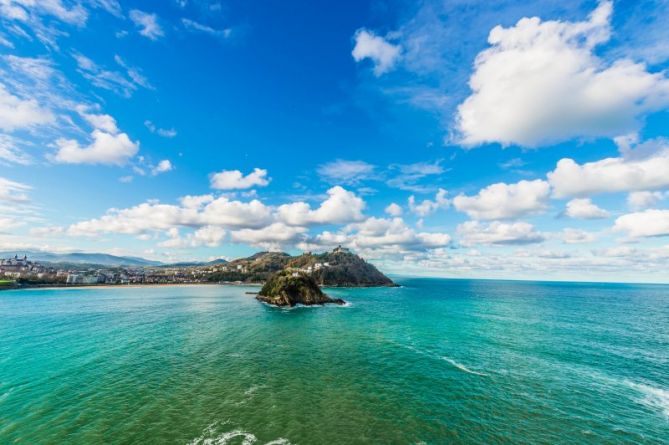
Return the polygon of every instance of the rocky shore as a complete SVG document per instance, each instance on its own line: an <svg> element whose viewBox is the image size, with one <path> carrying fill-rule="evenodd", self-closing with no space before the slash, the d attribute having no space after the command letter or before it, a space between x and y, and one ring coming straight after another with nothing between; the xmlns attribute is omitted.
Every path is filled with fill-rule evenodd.
<svg viewBox="0 0 669 445"><path fill-rule="evenodd" d="M338 304L342 305L346 303L344 300L331 298L322 292L314 278L307 274L290 270L284 270L273 275L269 278L260 291L256 298L260 301L273 305L283 307L292 307L298 304L307 305Z"/></svg>

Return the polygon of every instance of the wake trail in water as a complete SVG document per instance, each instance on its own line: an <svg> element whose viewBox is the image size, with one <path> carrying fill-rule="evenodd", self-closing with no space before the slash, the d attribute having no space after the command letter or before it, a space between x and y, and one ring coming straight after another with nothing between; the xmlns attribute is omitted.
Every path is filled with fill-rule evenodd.
<svg viewBox="0 0 669 445"><path fill-rule="evenodd" d="M249 445L260 445L256 436L249 432L239 429L237 429L221 433L217 431L222 425L229 422L220 422L212 424L205 429L201 436L188 443L188 445L230 445L234 444ZM279 438L265 443L265 445L292 445L291 442L284 438Z"/></svg>
<svg viewBox="0 0 669 445"><path fill-rule="evenodd" d="M481 376L488 376L488 374L472 370L468 368L464 365L460 363L449 357L443 356L442 355L442 359L453 365L453 366L462 371L471 374Z"/></svg>
<svg viewBox="0 0 669 445"><path fill-rule="evenodd" d="M626 384L644 395L644 397L638 401L649 407L662 410L663 414L669 419L669 390L659 388L644 384L627 381Z"/></svg>
<svg viewBox="0 0 669 445"><path fill-rule="evenodd" d="M487 377L490 375L488 374L473 370L451 358L447 356L441 356L425 351L420 350L412 345L407 345L403 344L393 341L390 342L404 348L412 351L420 355L435 359L439 359L447 362L459 370L469 374Z"/></svg>

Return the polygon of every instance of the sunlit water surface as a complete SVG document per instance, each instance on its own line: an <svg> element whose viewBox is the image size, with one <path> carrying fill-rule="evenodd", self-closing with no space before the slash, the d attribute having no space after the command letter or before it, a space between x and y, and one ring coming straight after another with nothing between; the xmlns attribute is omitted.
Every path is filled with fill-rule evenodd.
<svg viewBox="0 0 669 445"><path fill-rule="evenodd" d="M346 299L351 305L285 310L265 306L244 293L255 288L208 286L0 291L0 443L50 444L89 443L122 444L270 444L617 443L669 443L669 287L658 286L425 279L399 279L404 288L330 289L328 294Z"/></svg>

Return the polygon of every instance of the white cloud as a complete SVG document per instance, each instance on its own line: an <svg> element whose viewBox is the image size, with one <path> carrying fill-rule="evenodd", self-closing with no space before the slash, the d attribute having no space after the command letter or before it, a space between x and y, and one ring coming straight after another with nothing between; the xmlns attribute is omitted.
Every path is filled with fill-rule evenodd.
<svg viewBox="0 0 669 445"><path fill-rule="evenodd" d="M41 107L35 99L22 99L8 92L4 85L0 82L0 129L9 132L22 129L31 128L39 125L50 124L55 121L55 117L51 111L45 108Z"/></svg>
<svg viewBox="0 0 669 445"><path fill-rule="evenodd" d="M362 222L347 225L344 229L338 232L326 231L313 237L307 242L299 246L305 250L324 247L329 248L339 245L343 245L367 256L374 256L399 255L443 247L450 244L452 238L447 234L441 233L418 232L407 226L401 218L388 219L371 217Z"/></svg>
<svg viewBox="0 0 669 445"><path fill-rule="evenodd" d="M446 190L440 188L436 193L434 201L426 199L419 203L416 203L415 197L413 195L408 198L408 204L410 211L422 217L430 215L440 209L447 209L451 202L446 198L447 192Z"/></svg>
<svg viewBox="0 0 669 445"><path fill-rule="evenodd" d="M297 243L301 239L306 231L306 229L302 227L289 226L279 222L259 229L242 229L231 232L231 240L238 243L245 243L268 250L278 250L286 246L291 246Z"/></svg>
<svg viewBox="0 0 669 445"><path fill-rule="evenodd" d="M630 238L649 237L669 235L669 210L650 209L641 212L637 212L624 215L616 219L613 229L616 232L625 232Z"/></svg>
<svg viewBox="0 0 669 445"><path fill-rule="evenodd" d="M126 133L120 133L114 134L95 129L91 134L93 141L87 146L82 147L77 140L60 138L55 142L59 149L54 158L56 162L74 164L91 164L124 165L131 158L136 155L139 149L139 143L131 140Z"/></svg>
<svg viewBox="0 0 669 445"><path fill-rule="evenodd" d="M641 210L653 207L656 204L667 196L667 192L661 192L657 191L653 192L647 191L631 192L627 198L627 203L629 207L633 210Z"/></svg>
<svg viewBox="0 0 669 445"><path fill-rule="evenodd" d="M596 240L596 236L592 233L579 229L569 228L565 228L562 232L562 239L564 243L569 244L581 244L594 242Z"/></svg>
<svg viewBox="0 0 669 445"><path fill-rule="evenodd" d="M187 18L182 18L182 23L184 27L188 30L197 32L201 32L217 38L227 38L231 35L232 31L230 28L220 29L216 29L211 27L189 19Z"/></svg>
<svg viewBox="0 0 669 445"><path fill-rule="evenodd" d="M257 186L258 187L263 187L268 185L271 179L267 177L267 170L258 168L255 168L254 171L244 176L240 170L225 170L211 175L210 184L213 189L224 190L231 190L246 189Z"/></svg>
<svg viewBox="0 0 669 445"><path fill-rule="evenodd" d="M185 236L186 237L181 237L176 227L168 231L169 239L160 243L159 246L169 248L184 248L205 246L208 247L216 247L220 245L224 239L226 234L226 230L220 227L214 226L204 226Z"/></svg>
<svg viewBox="0 0 669 445"><path fill-rule="evenodd" d="M377 36L372 32L364 29L360 29L354 34L355 44L352 54L355 61L359 62L367 58L371 59L374 64L374 73L377 77L393 69L400 55L400 47L387 42L383 37Z"/></svg>
<svg viewBox="0 0 669 445"><path fill-rule="evenodd" d="M533 146L562 141L577 137L613 137L639 130L643 114L661 109L669 105L669 82L663 73L649 73L644 64L622 59L608 63L598 58L594 51L597 46L609 41L612 1L600 1L599 6L592 12L587 21L580 22L542 21L538 17L520 19L516 25L508 28L497 26L490 31L488 41L491 46L476 56L475 70L470 79L471 94L457 109L457 126L462 143L470 145L492 142Z"/></svg>
<svg viewBox="0 0 669 445"><path fill-rule="evenodd" d="M77 64L79 73L96 87L108 90L125 97L131 97L134 91L141 87L148 89L153 89L153 87L145 76L143 76L138 68L131 67L116 54L115 61L127 72L124 74L118 71L113 71L99 66L91 59L79 53L73 53L72 56L75 60Z"/></svg>
<svg viewBox="0 0 669 445"><path fill-rule="evenodd" d="M26 165L30 164L32 161L31 157L25 153L23 151L19 146L21 144L20 140L11 136L3 134L0 134L0 165L7 163Z"/></svg>
<svg viewBox="0 0 669 445"><path fill-rule="evenodd" d="M5 201L17 203L22 202L28 202L28 195L25 193L31 189L31 187L25 184L14 181L1 177L0 178L0 201Z"/></svg>
<svg viewBox="0 0 669 445"><path fill-rule="evenodd" d="M212 225L220 225L229 228L260 228L265 226L271 222L272 218L271 208L256 199L246 202L231 200L225 197L219 197L204 207L198 219L201 223Z"/></svg>
<svg viewBox="0 0 669 445"><path fill-rule="evenodd" d="M118 128L115 119L111 116L107 114L89 114L85 112L82 112L82 115L87 122L92 126L97 129L101 130L105 132L114 134L118 132Z"/></svg>
<svg viewBox="0 0 669 445"><path fill-rule="evenodd" d="M209 203L213 201L214 199L213 195L209 194L204 195L188 195L183 197L179 200L182 206L188 208L200 208Z"/></svg>
<svg viewBox="0 0 669 445"><path fill-rule="evenodd" d="M388 215L396 217L400 216L403 214L403 210L401 206L395 203L391 203L384 210Z"/></svg>
<svg viewBox="0 0 669 445"><path fill-rule="evenodd" d="M134 9L129 12L129 17L139 29L140 34L154 41L163 36L164 32L162 28L158 22L158 18L156 14L147 13L140 10Z"/></svg>
<svg viewBox="0 0 669 445"><path fill-rule="evenodd" d="M423 185L418 183L423 179L430 176L438 176L446 171L441 165L441 159L434 162L421 162L410 164L398 164L390 165L389 168L392 171L398 171L399 173L387 180L386 184L390 187L417 193L425 193L434 191L435 187L431 185Z"/></svg>
<svg viewBox="0 0 669 445"><path fill-rule="evenodd" d="M168 129L158 128L151 120L147 120L143 123L151 132L163 137L168 138L172 138L176 136L178 132L174 128Z"/></svg>
<svg viewBox="0 0 669 445"><path fill-rule="evenodd" d="M481 190L474 196L458 195L453 200L454 207L474 219L488 220L495 219L508 219L531 214L535 214L545 210L550 192L549 184L542 180L527 181L523 180L514 184L499 183L488 186Z"/></svg>
<svg viewBox="0 0 669 445"><path fill-rule="evenodd" d="M61 0L2 0L0 3L0 16L10 19L30 23L35 26L42 26L37 20L36 14L50 15L66 23L81 26L85 25L88 15L87 10L79 4L75 4L70 8L66 7Z"/></svg>
<svg viewBox="0 0 669 445"><path fill-rule="evenodd" d="M565 215L571 218L584 219L597 219L606 218L610 216L609 212L597 206L588 198L577 198L579 199L574 199L568 202L566 206Z"/></svg>
<svg viewBox="0 0 669 445"><path fill-rule="evenodd" d="M477 221L468 221L459 225L456 229L460 243L465 246L480 245L504 245L527 244L542 242L546 238L541 234L536 232L534 226L526 222L504 223L496 221L486 224L481 223Z"/></svg>
<svg viewBox="0 0 669 445"><path fill-rule="evenodd" d="M331 187L327 192L328 198L320 204L318 208L312 210L310 205L305 202L298 202L281 205L277 210L277 215L279 220L287 224L295 226L301 226L319 224L339 224L362 220L365 206L365 202L353 193L339 186Z"/></svg>
<svg viewBox="0 0 669 445"><path fill-rule="evenodd" d="M252 228L256 229L264 227L271 223L272 219L271 209L257 200L246 202L231 200L226 197L221 197L214 199L209 195L201 196L186 196L181 199L181 206L166 204L150 201L125 209L109 209L106 214L99 218L79 222L70 226L68 230L69 234L77 236L91 236L103 233L115 233L137 235L149 232L164 231L179 227L190 228L199 228L207 226L215 226L228 229Z"/></svg>
<svg viewBox="0 0 669 445"><path fill-rule="evenodd" d="M342 185L354 185L363 181L371 179L376 166L363 161L355 161L339 159L319 166L318 165L317 172L323 180L332 183Z"/></svg>
<svg viewBox="0 0 669 445"><path fill-rule="evenodd" d="M166 159L160 161L157 165L152 168L151 173L153 176L157 175L171 171L174 168L170 160Z"/></svg>
<svg viewBox="0 0 669 445"><path fill-rule="evenodd" d="M555 170L548 173L548 180L553 188L554 196L560 198L570 196L585 196L600 193L635 191L646 191L669 187L669 147L665 140L660 139L649 141L640 145L633 151L628 152L620 157L609 158L583 164L577 164L574 160L566 158L562 159L558 162Z"/></svg>

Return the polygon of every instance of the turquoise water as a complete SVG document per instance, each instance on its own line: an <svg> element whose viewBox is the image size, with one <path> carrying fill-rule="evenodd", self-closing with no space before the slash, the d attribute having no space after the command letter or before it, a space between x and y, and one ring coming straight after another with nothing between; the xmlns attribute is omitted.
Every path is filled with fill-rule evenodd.
<svg viewBox="0 0 669 445"><path fill-rule="evenodd" d="M86 443L125 444L279 444L608 443L669 443L669 286L404 279L402 288L328 290L329 294L349 300L351 305L283 310L261 304L245 293L253 288L209 286L145 288L113 288L0 291L0 443L53 444Z"/></svg>

